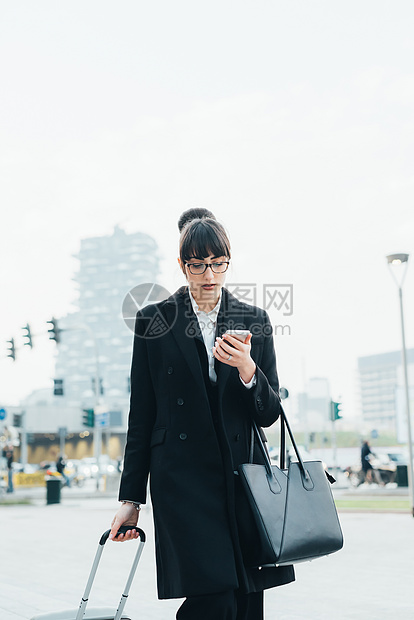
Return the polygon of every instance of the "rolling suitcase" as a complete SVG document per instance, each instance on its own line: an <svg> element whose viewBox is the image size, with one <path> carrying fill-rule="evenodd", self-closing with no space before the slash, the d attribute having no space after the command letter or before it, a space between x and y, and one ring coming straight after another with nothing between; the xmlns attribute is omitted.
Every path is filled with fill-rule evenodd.
<svg viewBox="0 0 414 620"><path fill-rule="evenodd" d="M123 613L130 589L143 548L146 537L144 531L137 527L135 528L139 534L139 543L127 581L117 609L104 607L98 608L97 607L86 609L89 596L105 544L111 531L107 530L101 537L99 544L83 596L81 600L79 608L55 612L51 612L34 616L31 620L131 620L131 618ZM123 526L117 532L122 533L132 528Z"/></svg>

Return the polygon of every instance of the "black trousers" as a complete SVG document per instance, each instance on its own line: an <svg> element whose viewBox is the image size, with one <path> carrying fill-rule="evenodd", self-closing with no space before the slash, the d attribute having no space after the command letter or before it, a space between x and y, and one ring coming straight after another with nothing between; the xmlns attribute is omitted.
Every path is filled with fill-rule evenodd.
<svg viewBox="0 0 414 620"><path fill-rule="evenodd" d="M255 593L245 594L237 590L230 590L222 593L202 596L188 597L177 611L176 620L263 620L263 591Z"/></svg>

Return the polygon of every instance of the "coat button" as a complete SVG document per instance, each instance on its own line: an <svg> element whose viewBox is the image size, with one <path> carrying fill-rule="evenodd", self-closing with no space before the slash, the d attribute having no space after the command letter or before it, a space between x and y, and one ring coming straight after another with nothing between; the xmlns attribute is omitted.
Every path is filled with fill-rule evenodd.
<svg viewBox="0 0 414 620"><path fill-rule="evenodd" d="M170 367L168 367L167 372L170 376L173 372L173 369L170 365Z"/></svg>
<svg viewBox="0 0 414 620"><path fill-rule="evenodd" d="M184 404L184 400L182 398L178 398L177 400L177 404L179 405L183 405Z"/></svg>
<svg viewBox="0 0 414 620"><path fill-rule="evenodd" d="M239 441L240 439L240 434L236 434L235 437L235 441Z"/></svg>
<svg viewBox="0 0 414 620"><path fill-rule="evenodd" d="M185 433L181 433L179 436L180 439L184 441L185 440L187 439L187 434Z"/></svg>

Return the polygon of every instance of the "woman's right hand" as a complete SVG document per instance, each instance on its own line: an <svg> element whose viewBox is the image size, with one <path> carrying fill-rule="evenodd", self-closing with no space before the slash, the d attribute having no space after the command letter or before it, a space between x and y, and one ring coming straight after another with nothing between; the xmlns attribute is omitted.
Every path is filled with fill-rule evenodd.
<svg viewBox="0 0 414 620"><path fill-rule="evenodd" d="M136 528L138 522L139 512L133 504L126 503L121 505L112 522L110 536L109 534L109 539L115 542L122 542L135 539L139 537L139 535L135 528ZM125 534L116 535L121 525L131 527Z"/></svg>

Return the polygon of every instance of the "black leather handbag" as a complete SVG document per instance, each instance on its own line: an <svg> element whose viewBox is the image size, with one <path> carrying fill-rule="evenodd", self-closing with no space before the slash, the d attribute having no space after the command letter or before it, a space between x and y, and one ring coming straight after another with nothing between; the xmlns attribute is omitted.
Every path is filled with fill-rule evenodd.
<svg viewBox="0 0 414 620"><path fill-rule="evenodd" d="M244 544L243 554L245 562L252 567L279 566L308 561L331 554L341 549L343 545L343 536L329 483L335 481L324 469L321 461L303 461L300 454L284 412L281 412L280 468L272 464L257 426L253 422L252 441L249 463L239 465L238 477L244 490L250 513L246 521L242 514L240 520L254 529L249 535L249 544ZM298 461L291 461L285 470L285 426L288 432ZM253 463L253 448L255 441L266 460L264 465ZM240 531L242 536L248 533Z"/></svg>

